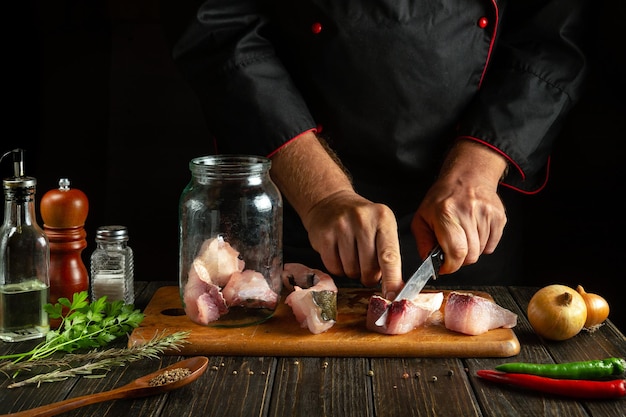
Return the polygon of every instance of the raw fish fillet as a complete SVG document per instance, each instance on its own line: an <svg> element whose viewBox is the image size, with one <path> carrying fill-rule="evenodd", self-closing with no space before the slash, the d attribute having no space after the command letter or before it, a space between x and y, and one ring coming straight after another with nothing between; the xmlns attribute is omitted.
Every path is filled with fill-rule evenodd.
<svg viewBox="0 0 626 417"><path fill-rule="evenodd" d="M319 270L309 268L301 264L289 263L284 265L282 277L284 286L289 290L294 290L285 298L285 303L290 306L294 315L303 328L307 328L312 334L318 334L327 331L336 323L337 305L337 288L332 278L327 274Z"/></svg>
<svg viewBox="0 0 626 417"><path fill-rule="evenodd" d="M234 272L226 285L221 291L228 306L239 306L253 308L264 308L275 309L278 299L278 295L269 286L268 282L261 273L253 270L245 270L242 272Z"/></svg>
<svg viewBox="0 0 626 417"><path fill-rule="evenodd" d="M207 239L202 245L197 256L193 262L193 268L202 280L206 282L211 282L220 287L224 287L234 272L240 272L244 270L245 262L239 258L239 252L236 250L220 236L216 238Z"/></svg>
<svg viewBox="0 0 626 417"><path fill-rule="evenodd" d="M223 314L228 313L228 308L218 286L214 284L205 282L196 274L190 273L188 281L184 288L183 294L184 308L186 314L190 319L196 323L205 325L218 319Z"/></svg>
<svg viewBox="0 0 626 417"><path fill-rule="evenodd" d="M239 252L232 247L220 237L208 239L201 246L199 253L192 263L188 276L188 280L183 290L183 299L186 315L196 323L205 325L219 319L221 315L228 313L230 306L241 306L253 308L267 308L274 309L278 301L278 294L270 289L269 285L261 273L253 270L244 270L245 263L239 256Z"/></svg>
<svg viewBox="0 0 626 417"><path fill-rule="evenodd" d="M458 332L470 335L479 335L495 328L513 328L517 323L517 315L509 310L504 308L485 298L471 293L451 292L444 308L444 324L447 329Z"/></svg>
<svg viewBox="0 0 626 417"><path fill-rule="evenodd" d="M439 310L443 302L444 297L442 292L426 292L418 294L412 301L406 299L392 302L378 295L373 295L369 301L366 319L366 325L369 330L380 333L390 335L405 334L422 325L430 318L433 313ZM376 326L376 322L384 312L389 305L389 311L386 323L381 326Z"/></svg>

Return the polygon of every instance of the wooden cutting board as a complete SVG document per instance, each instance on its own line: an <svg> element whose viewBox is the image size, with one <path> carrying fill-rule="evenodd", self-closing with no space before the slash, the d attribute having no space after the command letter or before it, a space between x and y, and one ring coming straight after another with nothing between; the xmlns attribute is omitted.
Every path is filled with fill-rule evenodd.
<svg viewBox="0 0 626 417"><path fill-rule="evenodd" d="M440 320L424 325L404 335L384 335L366 330L365 320L368 302L374 291L366 289L340 289L337 301L337 322L332 328L322 334L313 334L306 328L301 328L288 305L281 301L272 318L260 324L249 326L230 328L197 325L187 318L182 309L178 286L166 286L157 290L144 312L145 317L140 326L133 331L129 339L129 346L147 341L161 334L169 334L181 331L189 331L190 335L181 350L168 353L187 355L297 356L382 357L507 357L517 355L520 350L519 342L512 329L495 329L478 336L471 336L449 331ZM488 293L471 291L475 294L493 300ZM444 291L445 297L450 292Z"/></svg>

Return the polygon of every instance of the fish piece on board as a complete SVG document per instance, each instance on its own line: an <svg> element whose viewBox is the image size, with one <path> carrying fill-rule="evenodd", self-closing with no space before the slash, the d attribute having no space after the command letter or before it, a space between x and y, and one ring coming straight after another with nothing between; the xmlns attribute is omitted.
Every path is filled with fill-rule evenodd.
<svg viewBox="0 0 626 417"><path fill-rule="evenodd" d="M295 317L303 328L307 328L312 334L318 334L327 331L336 323L337 309L337 288L331 276L319 270L309 268L304 265L296 263L286 263L283 268L282 278L285 289L292 290L284 301L290 306Z"/></svg>
<svg viewBox="0 0 626 417"><path fill-rule="evenodd" d="M450 293L444 309L444 324L447 329L458 332L470 335L479 335L496 328L513 328L517 323L517 315L509 310L502 307L488 299L471 293L458 292L454 291Z"/></svg>
<svg viewBox="0 0 626 417"><path fill-rule="evenodd" d="M424 292L419 294L412 300L405 299L392 302L378 295L373 295L370 299L368 306L366 321L366 325L369 330L383 334L394 335L407 333L426 323L429 318L441 307L444 297L442 292ZM387 308L389 305L389 310L386 322L383 326L377 326L376 322Z"/></svg>

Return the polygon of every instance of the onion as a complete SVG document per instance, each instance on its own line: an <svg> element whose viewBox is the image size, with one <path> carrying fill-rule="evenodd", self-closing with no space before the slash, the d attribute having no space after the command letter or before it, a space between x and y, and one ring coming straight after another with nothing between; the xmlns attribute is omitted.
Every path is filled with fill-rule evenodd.
<svg viewBox="0 0 626 417"><path fill-rule="evenodd" d="M585 302L587 310L587 317L583 328L592 332L596 330L608 317L610 309L607 301L599 295L591 293L587 293L581 285L578 285L576 290L582 297Z"/></svg>
<svg viewBox="0 0 626 417"><path fill-rule="evenodd" d="M560 341L568 339L578 334L582 329L585 323L587 316L587 308L583 297L573 289L564 285L553 284L540 289L534 294L529 303L527 313L529 321L536 333L545 338L551 340Z"/></svg>

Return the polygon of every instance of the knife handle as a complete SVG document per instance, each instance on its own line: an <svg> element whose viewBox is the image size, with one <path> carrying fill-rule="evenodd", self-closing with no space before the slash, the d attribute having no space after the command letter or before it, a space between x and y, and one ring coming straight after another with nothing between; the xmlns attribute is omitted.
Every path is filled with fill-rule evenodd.
<svg viewBox="0 0 626 417"><path fill-rule="evenodd" d="M438 278L440 268L444 261L444 254L440 246L437 244L429 254L428 256L431 258L435 275L434 279Z"/></svg>

